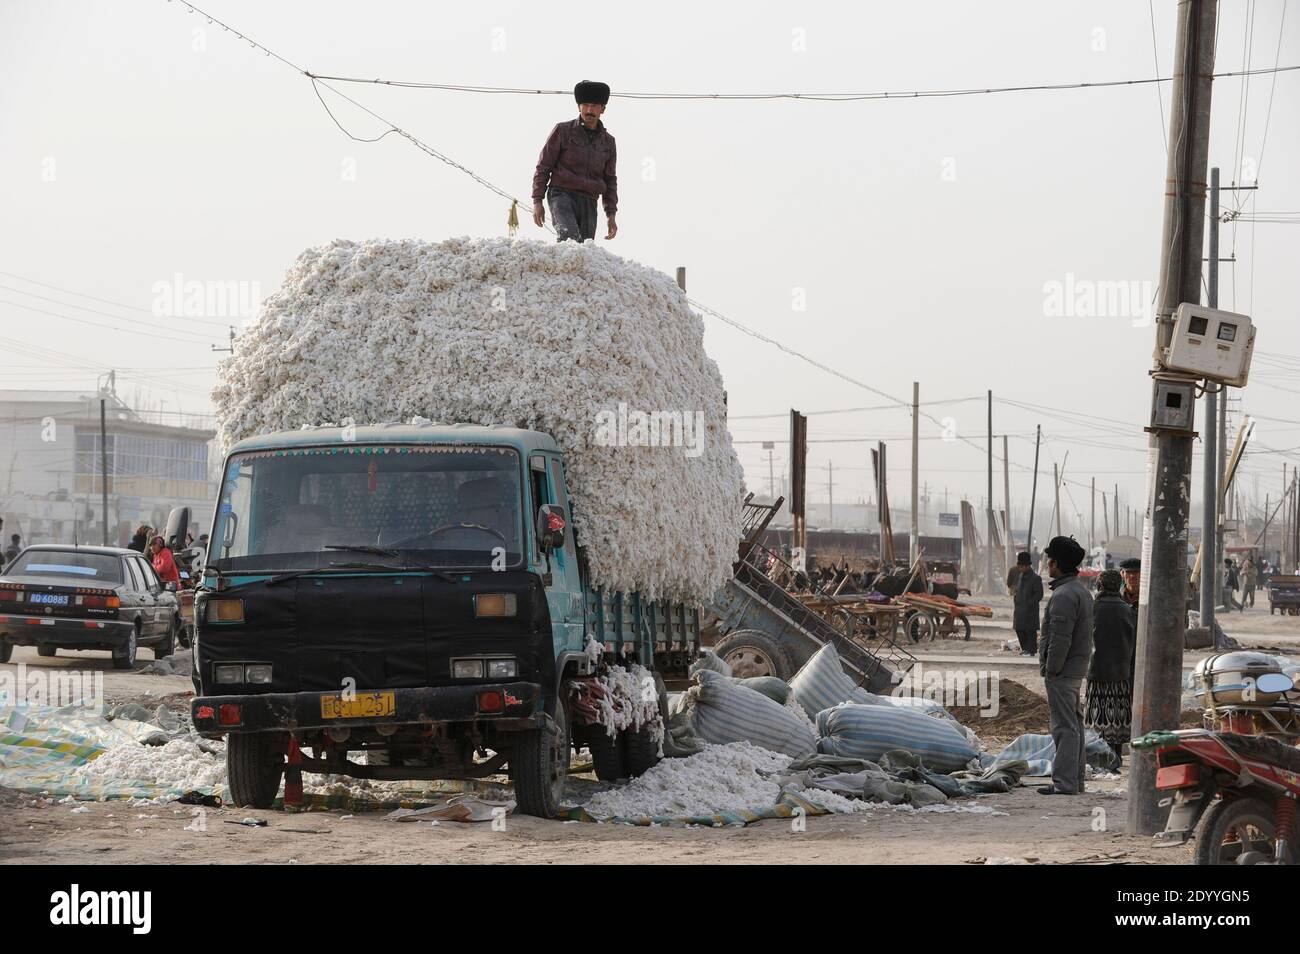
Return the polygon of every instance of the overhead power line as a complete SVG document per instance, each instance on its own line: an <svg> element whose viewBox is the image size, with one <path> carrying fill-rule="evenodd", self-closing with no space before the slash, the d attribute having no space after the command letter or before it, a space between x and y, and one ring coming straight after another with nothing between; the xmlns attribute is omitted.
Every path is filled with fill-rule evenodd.
<svg viewBox="0 0 1300 954"><path fill-rule="evenodd" d="M1075 90L1159 84L1171 82L1173 77L1151 77L1095 82L1045 83L1009 86L956 88L900 91L836 92L611 92L611 97L633 100L670 100L751 101L796 100L820 102L844 102L940 98L1006 93ZM394 80L310 73L303 71L311 79L401 88L498 95L573 96L572 89L509 87ZM1299 65L1215 73L1214 78L1246 77L1300 70Z"/></svg>

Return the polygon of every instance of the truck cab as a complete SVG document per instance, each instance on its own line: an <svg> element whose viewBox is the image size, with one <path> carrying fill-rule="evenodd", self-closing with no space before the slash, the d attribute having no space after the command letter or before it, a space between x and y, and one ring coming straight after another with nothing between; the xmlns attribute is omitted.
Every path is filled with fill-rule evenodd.
<svg viewBox="0 0 1300 954"><path fill-rule="evenodd" d="M207 737L226 737L230 795L237 804L271 807L286 768L378 779L478 778L509 770L520 811L549 818L558 810L574 738L569 701L573 680L591 678L598 659L593 643L653 670L658 642L662 658L683 665L698 637L698 610L688 624L684 609L591 588L574 533L562 454L549 434L509 427L418 424L313 428L250 437L231 448L226 460L194 609L195 675L194 725Z"/></svg>

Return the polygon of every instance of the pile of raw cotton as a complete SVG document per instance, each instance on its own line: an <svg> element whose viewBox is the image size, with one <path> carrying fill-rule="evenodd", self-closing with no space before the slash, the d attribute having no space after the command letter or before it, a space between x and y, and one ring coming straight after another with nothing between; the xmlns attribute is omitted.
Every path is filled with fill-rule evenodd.
<svg viewBox="0 0 1300 954"><path fill-rule="evenodd" d="M302 253L223 365L213 395L223 444L257 433L324 423L402 421L418 416L446 423L504 424L548 431L566 454L578 539L586 551L595 583L698 603L708 598L729 573L740 530L742 472L727 431L725 399L719 371L703 350L703 324L669 277L588 244L456 239L436 244L414 241L337 241Z"/></svg>

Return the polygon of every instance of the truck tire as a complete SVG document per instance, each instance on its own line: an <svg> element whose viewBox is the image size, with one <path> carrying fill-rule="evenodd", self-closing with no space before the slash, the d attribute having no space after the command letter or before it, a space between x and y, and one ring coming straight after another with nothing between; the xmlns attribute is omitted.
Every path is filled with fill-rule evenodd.
<svg viewBox="0 0 1300 954"><path fill-rule="evenodd" d="M611 737L604 726L597 724L585 727L581 739L591 754L594 772L597 778L602 781L613 781L630 776L625 763L621 737L623 732Z"/></svg>
<svg viewBox="0 0 1300 954"><path fill-rule="evenodd" d="M236 806L266 809L271 807L279 790L284 770L284 745L275 733L249 733L245 734L232 734L227 737L227 750L226 754L230 800Z"/></svg>
<svg viewBox="0 0 1300 954"><path fill-rule="evenodd" d="M112 656L113 665L115 669L133 669L136 663L139 639L139 625L137 624L129 631L127 640L120 651L114 650Z"/></svg>
<svg viewBox="0 0 1300 954"><path fill-rule="evenodd" d="M38 644L37 649L38 656L46 658L55 657L57 654L57 647L47 644Z"/></svg>
<svg viewBox="0 0 1300 954"><path fill-rule="evenodd" d="M0 663L6 663L10 661L12 655L13 645L6 640L0 638Z"/></svg>
<svg viewBox="0 0 1300 954"><path fill-rule="evenodd" d="M635 730L626 730L619 735L622 746L623 761L629 776L635 778L643 774L660 761L659 744L650 725L644 724Z"/></svg>
<svg viewBox="0 0 1300 954"><path fill-rule="evenodd" d="M564 792L571 752L571 731L567 707L562 700L555 704L555 723L559 733L552 733L547 727L516 732L509 758L509 767L519 811L523 814L549 819L558 813Z"/></svg>
<svg viewBox="0 0 1300 954"><path fill-rule="evenodd" d="M788 656L775 639L764 633L754 630L738 630L730 633L714 645L713 652L731 666L733 676L739 678L763 676L773 676L788 681L794 671Z"/></svg>

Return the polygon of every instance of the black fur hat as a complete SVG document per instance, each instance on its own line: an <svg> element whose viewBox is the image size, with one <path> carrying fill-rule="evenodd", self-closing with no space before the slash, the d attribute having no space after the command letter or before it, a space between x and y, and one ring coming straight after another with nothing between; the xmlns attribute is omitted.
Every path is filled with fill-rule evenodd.
<svg viewBox="0 0 1300 954"><path fill-rule="evenodd" d="M607 105L610 97L610 88L606 83L585 80L578 83L574 89L575 100L577 104L590 103Z"/></svg>

